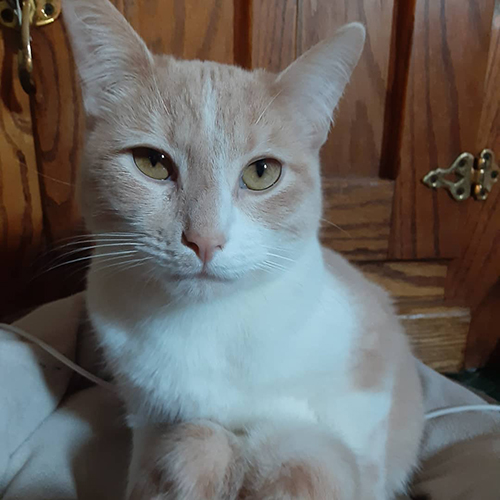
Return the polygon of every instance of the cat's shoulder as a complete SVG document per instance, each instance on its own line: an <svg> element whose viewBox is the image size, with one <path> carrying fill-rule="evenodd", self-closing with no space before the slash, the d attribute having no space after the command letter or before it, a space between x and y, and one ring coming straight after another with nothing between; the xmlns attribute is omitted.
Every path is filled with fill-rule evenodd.
<svg viewBox="0 0 500 500"><path fill-rule="evenodd" d="M392 312L392 299L386 290L366 277L364 273L357 267L351 263L344 257L336 252L323 247L322 253L325 269L331 279L339 286L345 287L346 291L349 291L350 295L358 299L362 302L377 302L386 310Z"/></svg>

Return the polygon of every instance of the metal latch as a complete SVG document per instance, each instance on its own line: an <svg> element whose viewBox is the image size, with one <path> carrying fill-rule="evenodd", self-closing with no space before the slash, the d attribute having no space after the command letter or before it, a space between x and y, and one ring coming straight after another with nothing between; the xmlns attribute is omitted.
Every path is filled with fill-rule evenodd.
<svg viewBox="0 0 500 500"><path fill-rule="evenodd" d="M468 199L471 195L477 200L486 200L494 184L497 182L500 175L500 169L496 163L494 153L488 149L484 149L477 159L471 154L466 152L461 154L452 164L449 168L445 169L438 168L429 172L422 180L424 184L431 188L438 188L443 187L447 189L452 197L459 202Z"/></svg>
<svg viewBox="0 0 500 500"><path fill-rule="evenodd" d="M51 23L57 19L61 11L61 0L0 0L0 24L8 28L13 28L20 31L20 40L18 56L18 71L21 84L26 93L30 93L34 92L34 84L32 76L33 68L33 61L32 57L30 27L33 26L43 26Z"/></svg>

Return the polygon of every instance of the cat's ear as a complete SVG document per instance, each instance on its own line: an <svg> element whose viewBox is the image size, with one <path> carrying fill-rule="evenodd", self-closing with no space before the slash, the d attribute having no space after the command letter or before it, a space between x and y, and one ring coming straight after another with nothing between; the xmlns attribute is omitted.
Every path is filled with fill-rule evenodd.
<svg viewBox="0 0 500 500"><path fill-rule="evenodd" d="M118 10L107 0L63 0L63 16L68 30L75 61L81 82L84 105L87 116L93 118L105 115L117 100L126 98L128 88L153 70L152 56L145 44Z"/></svg>
<svg viewBox="0 0 500 500"><path fill-rule="evenodd" d="M326 140L333 114L353 71L360 57L365 41L365 30L362 24L352 23L340 28L332 37L321 42L310 49L279 74L277 80L280 96L293 106L295 111L305 118L310 126L311 142L316 147L320 147Z"/></svg>

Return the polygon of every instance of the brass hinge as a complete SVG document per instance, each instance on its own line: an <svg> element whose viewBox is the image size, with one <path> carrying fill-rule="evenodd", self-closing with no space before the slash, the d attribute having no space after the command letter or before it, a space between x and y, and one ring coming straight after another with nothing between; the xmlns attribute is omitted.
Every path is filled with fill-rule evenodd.
<svg viewBox="0 0 500 500"><path fill-rule="evenodd" d="M9 28L17 29L20 33L20 39L18 55L18 71L21 84L26 93L32 93L34 90L34 83L32 78L33 62L31 48L31 43L30 26L43 26L51 23L57 19L61 11L61 0L0 0L0 25Z"/></svg>
<svg viewBox="0 0 500 500"><path fill-rule="evenodd" d="M500 175L500 169L496 163L493 151L485 148L476 159L472 154L466 152L461 154L452 164L449 168L445 169L438 168L429 172L422 180L424 184L431 188L438 188L443 187L447 189L452 197L457 201L462 201L467 199L472 196L477 200L486 200L494 184L497 182Z"/></svg>

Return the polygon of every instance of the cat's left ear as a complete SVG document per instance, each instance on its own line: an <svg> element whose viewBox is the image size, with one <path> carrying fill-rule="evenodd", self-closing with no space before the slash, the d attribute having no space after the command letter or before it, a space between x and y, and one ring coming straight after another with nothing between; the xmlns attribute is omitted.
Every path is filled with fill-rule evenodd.
<svg viewBox="0 0 500 500"><path fill-rule="evenodd" d="M365 28L360 23L352 23L341 28L332 37L321 42L310 49L279 74L276 81L280 93L279 98L284 99L308 123L312 146L319 148L326 140L334 112L353 71L360 57L365 42Z"/></svg>
<svg viewBox="0 0 500 500"><path fill-rule="evenodd" d="M118 101L127 99L129 87L141 85L145 77L151 73L153 65L152 55L143 41L117 9L107 0L63 0L63 17L68 30L75 61L81 82L84 105L87 117L98 119L107 115Z"/></svg>

